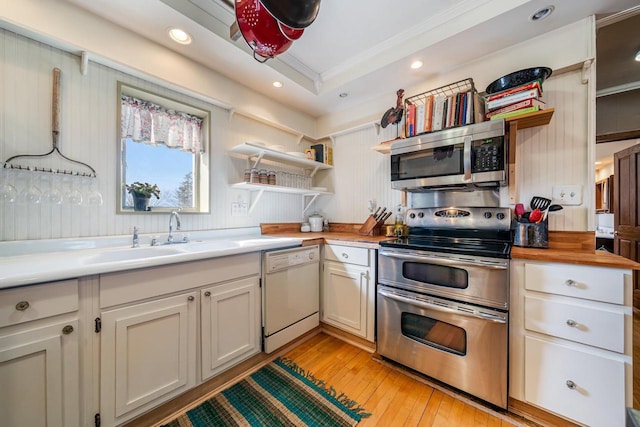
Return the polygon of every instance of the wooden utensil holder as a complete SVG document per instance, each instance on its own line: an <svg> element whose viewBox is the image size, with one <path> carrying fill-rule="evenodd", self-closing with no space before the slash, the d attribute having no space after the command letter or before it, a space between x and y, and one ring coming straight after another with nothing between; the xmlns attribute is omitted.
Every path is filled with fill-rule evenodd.
<svg viewBox="0 0 640 427"><path fill-rule="evenodd" d="M369 215L365 222L359 230L359 234L362 235L376 236L382 234L383 221L378 222L373 215Z"/></svg>

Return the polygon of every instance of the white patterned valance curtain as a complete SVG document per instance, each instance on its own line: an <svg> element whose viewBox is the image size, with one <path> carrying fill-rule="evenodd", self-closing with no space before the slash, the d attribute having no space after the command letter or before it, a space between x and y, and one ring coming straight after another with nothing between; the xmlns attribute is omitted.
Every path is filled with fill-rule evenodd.
<svg viewBox="0 0 640 427"><path fill-rule="evenodd" d="M130 138L134 141L151 145L164 145L171 148L176 148L186 152L199 153L204 151L201 136L202 119L196 116L173 110L169 110L155 104L129 96L121 95L121 139Z"/></svg>

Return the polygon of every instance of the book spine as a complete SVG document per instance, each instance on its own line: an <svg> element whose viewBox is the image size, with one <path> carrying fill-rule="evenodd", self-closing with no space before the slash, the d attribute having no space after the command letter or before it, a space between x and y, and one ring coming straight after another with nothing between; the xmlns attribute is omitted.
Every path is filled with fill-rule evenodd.
<svg viewBox="0 0 640 427"><path fill-rule="evenodd" d="M434 97L430 95L427 99L426 103L425 114L425 132L430 132L432 129L432 125L433 113Z"/></svg>
<svg viewBox="0 0 640 427"><path fill-rule="evenodd" d="M537 99L540 95L538 89L530 89L532 90L523 91L512 94L492 101L488 101L486 107L491 110L527 99L535 98Z"/></svg>
<svg viewBox="0 0 640 427"><path fill-rule="evenodd" d="M545 104L541 101L531 98L533 99L528 99L512 104L506 106L492 111L487 113L486 116L488 118L492 117L493 115L505 113L523 108L532 107L530 106L538 105L541 107Z"/></svg>
<svg viewBox="0 0 640 427"><path fill-rule="evenodd" d="M440 95L435 98L434 103L434 110L432 122L433 123L432 128L433 131L442 130L442 117L444 105L444 97Z"/></svg>
<svg viewBox="0 0 640 427"><path fill-rule="evenodd" d="M539 80L534 80L534 81L512 88L490 95L487 98L489 101L501 98L515 93L532 89L537 88L542 95L542 88L541 84Z"/></svg>
<svg viewBox="0 0 640 427"><path fill-rule="evenodd" d="M539 111L540 107L539 105L535 105L527 108L520 109L513 111L495 115L490 118L490 120L496 120L504 118L508 118L517 116L534 112Z"/></svg>
<svg viewBox="0 0 640 427"><path fill-rule="evenodd" d="M412 136L416 135L415 130L415 124L416 106L415 104L411 104L409 108L410 112L410 114L409 135Z"/></svg>
<svg viewBox="0 0 640 427"><path fill-rule="evenodd" d="M416 109L416 134L419 134L425 132L424 117L426 107L425 104L419 104Z"/></svg>

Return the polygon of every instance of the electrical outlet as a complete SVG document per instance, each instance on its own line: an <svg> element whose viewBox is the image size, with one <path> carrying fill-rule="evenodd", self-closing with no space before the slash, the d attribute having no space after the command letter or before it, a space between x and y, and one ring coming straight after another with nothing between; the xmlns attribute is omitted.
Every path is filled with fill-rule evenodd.
<svg viewBox="0 0 640 427"><path fill-rule="evenodd" d="M563 185L561 186L553 186L552 191L553 202L566 206L577 205L582 205L582 186L578 185Z"/></svg>
<svg viewBox="0 0 640 427"><path fill-rule="evenodd" d="M244 217L248 216L248 204L245 202L241 201L237 201L232 203L232 205L231 216L236 217Z"/></svg>

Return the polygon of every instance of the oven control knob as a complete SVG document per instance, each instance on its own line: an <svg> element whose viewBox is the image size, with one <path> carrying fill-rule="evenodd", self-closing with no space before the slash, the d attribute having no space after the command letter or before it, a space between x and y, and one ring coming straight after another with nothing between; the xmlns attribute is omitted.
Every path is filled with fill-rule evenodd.
<svg viewBox="0 0 640 427"><path fill-rule="evenodd" d="M424 217L424 213L423 212L419 212L418 215L419 218L423 218Z"/></svg>
<svg viewBox="0 0 640 427"><path fill-rule="evenodd" d="M413 219L414 219L416 215L414 214L416 213L412 213L408 216Z"/></svg>
<svg viewBox="0 0 640 427"><path fill-rule="evenodd" d="M492 217L492 213L490 212L486 212L483 214L484 218L489 219Z"/></svg>
<svg viewBox="0 0 640 427"><path fill-rule="evenodd" d="M497 217L498 220L503 220L505 217L504 213L497 213L496 217Z"/></svg>

